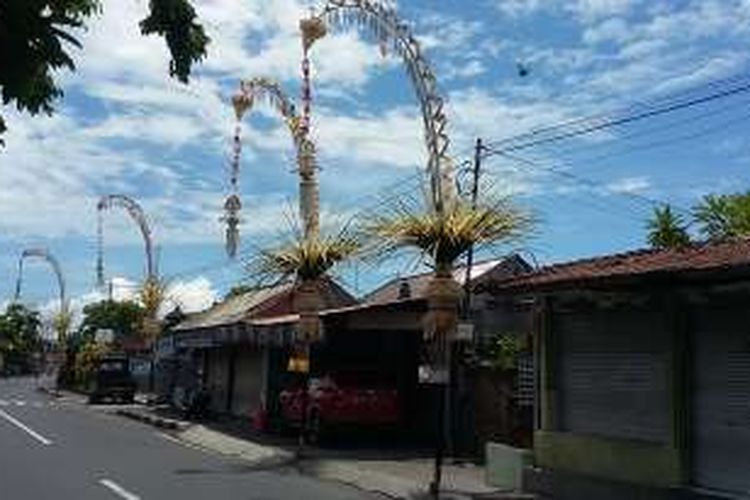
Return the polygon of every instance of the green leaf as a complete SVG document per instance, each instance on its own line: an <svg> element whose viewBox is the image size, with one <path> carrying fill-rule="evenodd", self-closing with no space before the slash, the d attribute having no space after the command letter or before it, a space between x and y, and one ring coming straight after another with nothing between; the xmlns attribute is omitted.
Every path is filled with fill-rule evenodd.
<svg viewBox="0 0 750 500"><path fill-rule="evenodd" d="M706 195L701 202L694 207L694 217L700 226L700 231L711 241L722 241L730 239L750 236L750 192L724 195Z"/></svg>
<svg viewBox="0 0 750 500"><path fill-rule="evenodd" d="M210 40L201 24L196 21L197 16L194 9L188 0L152 0L149 2L150 8L150 14L140 22L141 33L145 35L157 34L165 38L172 58L170 62L170 75L187 84L193 63L201 61L207 54L206 48Z"/></svg>
<svg viewBox="0 0 750 500"><path fill-rule="evenodd" d="M655 208L652 218L647 222L648 236L647 238L650 245L654 248L679 248L690 244L690 237L687 230L687 225L682 217L674 213L670 205L666 203L664 206Z"/></svg>

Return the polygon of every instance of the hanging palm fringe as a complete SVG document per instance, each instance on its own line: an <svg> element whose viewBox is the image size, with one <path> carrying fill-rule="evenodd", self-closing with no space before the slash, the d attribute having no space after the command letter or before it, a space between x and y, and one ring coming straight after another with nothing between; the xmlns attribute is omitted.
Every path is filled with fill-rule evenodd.
<svg viewBox="0 0 750 500"><path fill-rule="evenodd" d="M232 147L232 156L230 164L230 192L224 203L224 214L220 220L226 224L225 244L227 253L230 258L236 257L240 242L239 227L242 221L240 215L242 207L239 185L239 179L241 171L241 154L242 150L241 121L248 112L252 110L255 103L261 100L280 114L290 132L296 149L301 171L315 168L315 148L311 141L307 139L301 118L298 114L295 106L282 90L279 84L269 78L260 77L241 81L238 92L231 98L237 122L235 126Z"/></svg>

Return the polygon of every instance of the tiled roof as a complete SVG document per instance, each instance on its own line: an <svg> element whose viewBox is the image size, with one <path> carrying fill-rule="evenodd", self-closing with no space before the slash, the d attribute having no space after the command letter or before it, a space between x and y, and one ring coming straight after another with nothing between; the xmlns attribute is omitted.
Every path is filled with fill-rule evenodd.
<svg viewBox="0 0 750 500"><path fill-rule="evenodd" d="M750 239L722 243L708 244L699 244L679 249L649 249L580 260L547 266L535 271L515 276L495 284L495 288L503 289L531 287L540 287L592 281L602 279L652 276L690 272L704 272L736 268L750 268Z"/></svg>
<svg viewBox="0 0 750 500"><path fill-rule="evenodd" d="M408 283L410 293L409 300L421 299L426 297L428 284L432 276L431 272L392 279L363 298L362 302L366 304L395 302L399 300L399 292L403 283ZM520 269L525 270L531 268L519 256L515 255L502 259L497 259L474 263L472 267L472 283L480 281L491 273L495 276L506 277L518 273ZM461 285L465 284L466 266L457 266L453 272L454 279Z"/></svg>

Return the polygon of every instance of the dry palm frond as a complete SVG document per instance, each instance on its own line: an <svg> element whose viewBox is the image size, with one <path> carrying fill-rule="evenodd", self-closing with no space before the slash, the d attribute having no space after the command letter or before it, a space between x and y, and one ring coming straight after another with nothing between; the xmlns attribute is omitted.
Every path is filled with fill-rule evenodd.
<svg viewBox="0 0 750 500"><path fill-rule="evenodd" d="M149 277L144 282L139 291L139 298L141 303L144 308L146 318L155 319L166 297L166 292L167 288L166 283L160 280L156 277Z"/></svg>
<svg viewBox="0 0 750 500"><path fill-rule="evenodd" d="M72 322L72 313L66 306L53 317L53 328L57 336L58 341L62 344L64 343L70 330Z"/></svg>
<svg viewBox="0 0 750 500"><path fill-rule="evenodd" d="M286 243L274 249L261 251L257 257L248 263L247 268L249 272L263 279L274 278L281 281L293 278L300 282L307 281L313 281L325 275L334 267L352 257L358 252L361 246L358 238L344 229L336 234L309 238L305 238L298 233Z"/></svg>
<svg viewBox="0 0 750 500"><path fill-rule="evenodd" d="M440 213L426 207L414 197L397 201L387 208L384 214L376 214L365 227L365 232L375 240L373 247L377 256L389 255L404 249L417 249L425 257L432 261L436 268L450 268L458 258L470 248L510 242L523 236L530 227L531 221L529 215L514 207L504 200L479 203L476 208L464 201L458 201Z"/></svg>

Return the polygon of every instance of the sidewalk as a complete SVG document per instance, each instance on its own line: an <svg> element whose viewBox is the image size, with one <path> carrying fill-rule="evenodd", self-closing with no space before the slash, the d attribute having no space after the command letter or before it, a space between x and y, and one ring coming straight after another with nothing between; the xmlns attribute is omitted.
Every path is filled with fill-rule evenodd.
<svg viewBox="0 0 750 500"><path fill-rule="evenodd" d="M163 409L159 410L140 406L114 410L118 414L169 430L172 436L180 440L185 444L243 460L249 467L258 469L289 466L295 467L302 473L324 479L342 482L364 490L383 494L393 498L414 499L429 498L426 492L433 475L433 460L428 456L406 450L334 449L306 447L303 459L296 458L296 444L294 439L254 434L248 424L235 421L213 422L205 425L182 421ZM499 491L484 484L484 468L473 464L455 465L449 459L444 466L441 499L519 499L532 497Z"/></svg>

